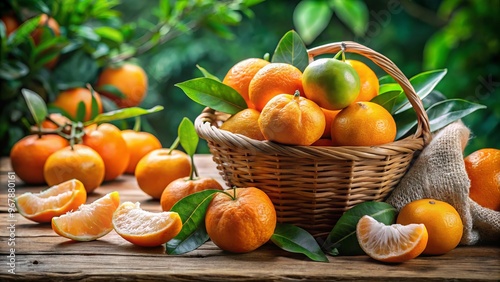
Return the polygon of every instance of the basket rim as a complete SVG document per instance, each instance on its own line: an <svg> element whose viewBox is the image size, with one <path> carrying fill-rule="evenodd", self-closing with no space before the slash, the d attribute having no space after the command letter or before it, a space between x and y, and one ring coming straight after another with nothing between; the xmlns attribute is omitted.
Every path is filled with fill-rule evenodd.
<svg viewBox="0 0 500 282"><path fill-rule="evenodd" d="M283 156L302 158L323 158L345 160L363 160L370 159L379 160L384 159L388 156L404 153L412 153L423 148L426 144L422 136L418 137L412 135L400 140L385 144L374 146L308 146L286 145L266 140L256 140L240 134L237 134L224 130L218 128L218 123L225 119L225 115L210 108L206 107L199 116L195 119L195 128L199 136L207 141L222 144L229 148L240 149L244 149L251 152L254 155L261 153L268 155Z"/></svg>

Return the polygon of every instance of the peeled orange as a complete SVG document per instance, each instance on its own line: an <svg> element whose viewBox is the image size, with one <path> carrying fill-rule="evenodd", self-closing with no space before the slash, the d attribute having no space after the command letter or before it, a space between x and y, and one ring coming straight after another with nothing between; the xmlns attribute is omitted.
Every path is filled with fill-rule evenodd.
<svg viewBox="0 0 500 282"><path fill-rule="evenodd" d="M61 215L61 216L52 218L52 228L58 235L77 241L90 241L95 240L107 234L113 229L112 220L113 214L119 205L120 204L119 193L114 191L100 198L89 204L81 205L78 210Z"/></svg>
<svg viewBox="0 0 500 282"><path fill-rule="evenodd" d="M80 205L84 204L87 198L87 193L83 184L79 180L74 179L55 185L39 193L34 193L28 192L21 195L15 199L16 206L19 213L28 219L38 222L50 222L53 217L62 215L69 211L77 209Z"/></svg>
<svg viewBox="0 0 500 282"><path fill-rule="evenodd" d="M136 245L150 247L162 245L176 236L182 230L182 221L178 213L174 212L166 212L154 213L141 209L139 203L125 202L118 207L113 216L113 220L112 221L114 230L122 237L128 241Z"/></svg>
<svg viewBox="0 0 500 282"><path fill-rule="evenodd" d="M420 255L425 249L428 239L428 234L424 224L414 224L404 225L398 224L386 225L376 220L371 216L365 215L357 223L356 233L359 244L363 251L372 258L380 261L397 263L406 261L414 258Z"/></svg>

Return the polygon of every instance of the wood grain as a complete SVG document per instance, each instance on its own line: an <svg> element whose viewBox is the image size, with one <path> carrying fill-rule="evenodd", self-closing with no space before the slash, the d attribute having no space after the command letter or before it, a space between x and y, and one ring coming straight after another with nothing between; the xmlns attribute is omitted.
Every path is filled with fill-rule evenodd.
<svg viewBox="0 0 500 282"><path fill-rule="evenodd" d="M9 274L7 265L9 252L8 212L6 187L7 173L10 169L7 159L2 159L0 182L3 188L0 197L0 252L1 262L0 281L19 281L23 280L52 281L217 281L225 280L238 281L407 281L500 281L500 248L496 246L461 246L442 256L422 256L404 263L395 265L379 263L366 256L348 256L338 257L328 256L330 263L312 262L302 255L286 252L269 243L253 252L245 254L233 254L222 251L210 241L206 243L198 249L189 253L177 256L167 255L164 247L145 248L132 245L123 239L113 231L98 240L90 242L74 242L58 236L52 230L49 224L39 224L30 221L15 213L15 246L16 264L15 275ZM90 202L107 193L115 190L120 192L122 201L139 201L144 209L155 211L160 211L159 201L151 199L138 188L133 176L126 175L97 189L95 193L88 196ZM197 155L195 158L200 174L215 177L223 183L209 155ZM26 186L16 181L16 195L29 191L36 192L47 187L41 186Z"/></svg>

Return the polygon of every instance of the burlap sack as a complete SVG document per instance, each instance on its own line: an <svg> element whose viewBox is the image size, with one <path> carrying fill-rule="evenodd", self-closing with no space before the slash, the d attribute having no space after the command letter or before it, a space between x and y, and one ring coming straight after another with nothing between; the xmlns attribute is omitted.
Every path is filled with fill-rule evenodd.
<svg viewBox="0 0 500 282"><path fill-rule="evenodd" d="M462 219L464 226L464 231L461 244L471 245L483 242L499 242L500 234L500 213L480 206L468 197L470 184L463 160L463 151L469 138L470 130L460 121L451 124L436 133L430 143L420 154L408 172L386 201L399 210L410 201L425 198L431 198L447 202L456 208Z"/></svg>

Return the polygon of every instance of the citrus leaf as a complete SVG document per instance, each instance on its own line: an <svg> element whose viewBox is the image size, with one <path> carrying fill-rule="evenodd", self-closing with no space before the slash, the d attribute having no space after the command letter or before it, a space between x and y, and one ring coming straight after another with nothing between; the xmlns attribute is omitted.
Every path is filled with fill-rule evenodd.
<svg viewBox="0 0 500 282"><path fill-rule="evenodd" d="M305 47L304 43L300 37L294 30L288 32L282 37L277 46L272 57L271 62L274 63L285 63L290 64L296 67L303 72L309 63L309 59L306 47Z"/></svg>
<svg viewBox="0 0 500 282"><path fill-rule="evenodd" d="M0 64L0 78L1 78L8 81L11 80L15 80L20 78L28 74L29 72L29 67L23 63L19 61L15 60L17 61L2 61Z"/></svg>
<svg viewBox="0 0 500 282"><path fill-rule="evenodd" d="M90 86L91 94L91 114L90 118L93 119L99 114L99 107L96 98L95 91Z"/></svg>
<svg viewBox="0 0 500 282"><path fill-rule="evenodd" d="M400 85L397 83L389 83L381 85L380 84L379 90L379 94L377 95L381 95L387 92L398 91L401 93L402 89Z"/></svg>
<svg viewBox="0 0 500 282"><path fill-rule="evenodd" d="M126 98L126 97L120 89L119 89L115 86L111 84L104 84L106 85L102 85L95 89L99 93L103 93L110 94L118 98Z"/></svg>
<svg viewBox="0 0 500 282"><path fill-rule="evenodd" d="M28 89L23 88L21 91L24 98L27 104L29 110L36 124L39 125L44 121L48 114L48 112L46 104L44 100L36 93Z"/></svg>
<svg viewBox="0 0 500 282"><path fill-rule="evenodd" d="M224 113L234 114L246 108L247 108L246 102L236 90L216 80L208 78L197 78L175 84L175 86L181 88L188 97L194 101L202 105Z"/></svg>
<svg viewBox="0 0 500 282"><path fill-rule="evenodd" d="M486 106L479 104L460 99L449 99L437 103L433 105L426 110L429 118L431 132L438 130L455 121L462 118L475 111L481 109L485 109Z"/></svg>
<svg viewBox="0 0 500 282"><path fill-rule="evenodd" d="M213 79L220 82L220 79L216 76L207 71L206 69L198 65L195 66L202 72L202 73L204 77L208 78Z"/></svg>
<svg viewBox="0 0 500 282"><path fill-rule="evenodd" d="M306 44L312 43L323 31L327 26L331 19L333 12L326 1L318 0L312 1L302 1L298 4L294 10L293 17L294 24L297 29L297 31Z"/></svg>
<svg viewBox="0 0 500 282"><path fill-rule="evenodd" d="M163 110L163 106L156 106L150 109L145 109L138 107L133 107L120 109L104 113L98 115L93 119L84 123L85 126L95 123L101 123L130 118L139 116L156 112Z"/></svg>
<svg viewBox="0 0 500 282"><path fill-rule="evenodd" d="M396 101L396 99L400 96L401 92L400 90L396 90L394 91L386 92L378 95L371 99L370 102L373 102L378 104L385 108L388 111L392 113L392 110Z"/></svg>
<svg viewBox="0 0 500 282"><path fill-rule="evenodd" d="M355 35L360 36L364 35L368 26L368 20L369 16L368 13L368 9L366 5L363 1L357 0L351 0L347 1L341 0L332 0L331 4L337 15L339 19L351 29Z"/></svg>
<svg viewBox="0 0 500 282"><path fill-rule="evenodd" d="M396 83L397 83L394 79L394 78L389 75L384 75L379 78L379 84L380 86L385 84Z"/></svg>
<svg viewBox="0 0 500 282"><path fill-rule="evenodd" d="M387 225L393 224L395 222L397 211L394 207L387 203L383 202L365 202L355 206L344 213L332 229L322 247L328 253L332 255L359 255L364 253L357 240L356 233L356 226L360 218L365 215L369 215L379 221Z"/></svg>
<svg viewBox="0 0 500 282"><path fill-rule="evenodd" d="M271 238L272 242L282 249L286 251L296 253L300 253L305 255L312 260L322 262L329 262L328 258L325 255L316 241L313 236L303 229L293 225L289 224L285 224L277 223L274 233Z"/></svg>
<svg viewBox="0 0 500 282"><path fill-rule="evenodd" d="M191 194L178 201L171 209L171 211L177 212L181 218L183 225L181 230L178 235L166 244L166 250L168 254L182 254L193 250L205 243L208 238L204 225L205 215L209 204L216 193L221 192L220 190L210 189Z"/></svg>
<svg viewBox="0 0 500 282"><path fill-rule="evenodd" d="M77 105L77 109L76 114L75 121L84 121L86 113L86 107L84 102L83 101L79 101Z"/></svg>
<svg viewBox="0 0 500 282"><path fill-rule="evenodd" d="M94 28L94 32L102 38L107 39L115 43L119 44L123 42L124 40L122 34L117 30L111 27L107 26L104 26L100 27Z"/></svg>
<svg viewBox="0 0 500 282"><path fill-rule="evenodd" d="M178 128L178 132L179 140L181 145L189 156L193 156L195 154L199 141L199 137L196 132L194 125L188 118L184 117L180 124Z"/></svg>
<svg viewBox="0 0 500 282"><path fill-rule="evenodd" d="M32 37L30 35L39 25L41 15L39 15L24 21L8 38L8 46L13 47L14 47L27 40Z"/></svg>
<svg viewBox="0 0 500 282"><path fill-rule="evenodd" d="M409 79L417 95L422 99L423 99L431 92L447 73L447 69L441 69L439 70L433 70L420 73L416 75ZM390 113L399 113L408 109L412 107L404 93L401 93L396 102L394 106L394 110Z"/></svg>

